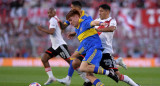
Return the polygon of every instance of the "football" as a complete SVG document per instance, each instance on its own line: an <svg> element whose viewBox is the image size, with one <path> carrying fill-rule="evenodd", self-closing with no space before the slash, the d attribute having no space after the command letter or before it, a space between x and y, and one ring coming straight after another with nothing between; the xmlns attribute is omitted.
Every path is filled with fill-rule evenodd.
<svg viewBox="0 0 160 86"><path fill-rule="evenodd" d="M41 86L39 83L35 82L34 82L29 85L30 86Z"/></svg>

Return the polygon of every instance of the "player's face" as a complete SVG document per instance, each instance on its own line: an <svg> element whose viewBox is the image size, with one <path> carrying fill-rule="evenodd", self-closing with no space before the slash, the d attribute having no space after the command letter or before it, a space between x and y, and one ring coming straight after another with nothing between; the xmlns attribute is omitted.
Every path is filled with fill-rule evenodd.
<svg viewBox="0 0 160 86"><path fill-rule="evenodd" d="M71 10L75 9L78 10L79 10L79 8L71 4Z"/></svg>
<svg viewBox="0 0 160 86"><path fill-rule="evenodd" d="M109 11L102 9L104 8L99 8L99 14L101 19L106 19L106 15L107 17L109 15Z"/></svg>
<svg viewBox="0 0 160 86"><path fill-rule="evenodd" d="M74 27L78 27L79 20L79 16L77 15L73 15L75 16L71 16L68 20L72 26L73 25Z"/></svg>
<svg viewBox="0 0 160 86"><path fill-rule="evenodd" d="M49 18L54 17L56 12L52 10L49 10L48 12L48 16Z"/></svg>

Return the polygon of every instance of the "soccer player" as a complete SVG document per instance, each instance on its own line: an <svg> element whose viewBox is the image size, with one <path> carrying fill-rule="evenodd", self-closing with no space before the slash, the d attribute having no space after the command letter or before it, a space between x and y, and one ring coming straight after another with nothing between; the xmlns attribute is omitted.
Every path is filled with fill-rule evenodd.
<svg viewBox="0 0 160 86"><path fill-rule="evenodd" d="M116 74L111 70L109 71L104 69L99 66L100 61L102 57L102 53L103 47L102 49L101 41L98 35L96 29L95 31L94 26L105 25L105 23L100 22L96 21L92 21L94 20L89 16L83 19L79 17L81 16L78 10L73 9L67 14L66 18L70 23L72 25L75 27L75 31L80 42L80 47L79 45L78 51L84 51L86 54L80 66L80 70L87 73L87 75L86 77L96 86L104 86L104 84L98 79L93 75L93 73L106 75L111 76L117 82L118 82L118 78Z"/></svg>
<svg viewBox="0 0 160 86"><path fill-rule="evenodd" d="M85 12L84 10L81 10L82 6L80 2L78 1L73 1L71 4L71 9L75 9L79 11L80 14L82 19L87 17L88 16ZM87 86L92 83L88 82L90 81L85 77L86 75L86 73L83 73L78 70L80 69L76 69L76 70L80 76L84 79L85 83L84 81L84 86ZM66 77L62 79L57 79L58 82L65 84L70 84L67 82L71 82L71 78L70 80L68 74L67 77ZM61 22L59 22L62 29L64 29L68 26L70 25L69 21L67 21L63 23ZM74 57L78 57L79 55L79 53L78 52L74 52L71 57L73 57L70 59L77 59ZM76 34L74 31L72 34ZM72 64L72 61L71 62Z"/></svg>
<svg viewBox="0 0 160 86"><path fill-rule="evenodd" d="M82 6L80 2L78 1L73 1L71 4L71 9L75 9L79 11L82 19L86 17L87 16L89 16L84 12L86 11L82 10ZM127 67L125 63L123 61L121 57L117 58L119 59L115 59L117 60L115 61L117 65L119 65L126 69L127 69ZM68 25L70 25L69 21L65 21L64 24L61 22L60 21L61 28L65 29ZM77 34L75 32L71 32L69 37L71 38ZM80 55L76 54L76 52L71 56L72 58L78 56Z"/></svg>
<svg viewBox="0 0 160 86"><path fill-rule="evenodd" d="M82 10L82 6L80 2L78 1L73 1L71 4L71 9L75 9L78 10L81 16L81 19L86 18L88 15L84 12L86 11ZM78 60L80 59L80 60L84 59L80 57L82 56L79 57L80 53L79 55L79 52L75 51L71 57L71 58L75 60L72 62L77 62L77 61L81 63L82 62ZM125 68L126 68L126 65L123 63L122 58L118 58L116 61L117 64ZM69 81L68 78L68 77L61 79L57 79L57 81L62 83L65 84ZM69 25L71 24L67 21L63 24L64 23L60 22L62 24L60 24L62 28L65 28ZM86 79L84 83L84 86L91 86L91 83ZM75 32L71 32L70 37L71 35L71 39L73 35L74 36L77 34ZM71 64L76 67L73 68L77 68L77 65ZM79 68L79 65L78 66Z"/></svg>
<svg viewBox="0 0 160 86"><path fill-rule="evenodd" d="M114 69L115 73L119 76L119 80L124 82L132 86L140 86L134 82L131 78L126 75L123 75L119 72L117 67L116 66L114 59L112 55L113 54L112 43L114 32L116 29L117 25L116 20L109 16L110 13L110 9L111 10L109 5L105 4L103 4L99 6L99 12L100 18L95 19L95 21L98 21L107 23L107 24L104 28L103 26L101 27L98 26L94 27L98 29L96 29L99 33L99 35L101 39L103 48L104 48L103 55L102 59L100 63L103 68L106 69Z"/></svg>
<svg viewBox="0 0 160 86"><path fill-rule="evenodd" d="M120 79L119 80L124 82L132 86L140 86L134 82L131 78L126 75L119 74L121 73L119 72L117 67L116 66L114 59L112 55L113 54L112 43L114 32L116 30L117 24L115 19L111 19L113 18L109 16L110 12L110 6L106 5L108 4L103 4L99 6L99 12L100 18L95 19L95 21L104 22L108 24L105 26L95 26L96 30L97 30L100 38L102 42L102 47L104 48L102 58L100 63L100 67L101 66L105 69L107 70L112 69L114 70L117 75L118 75ZM74 60L72 64L73 64L73 66L74 68L76 64L78 66L76 66L77 68L80 64L80 61L78 60ZM82 62L82 58L84 57L80 56L78 57Z"/></svg>
<svg viewBox="0 0 160 86"><path fill-rule="evenodd" d="M52 45L45 53L42 57L41 60L45 68L45 70L49 77L47 82L43 84L46 85L50 84L55 81L56 81L56 79L53 75L52 70L48 61L50 59L53 57L58 56L56 55L60 55L63 59L69 63L70 63L70 58L69 60L70 55L70 51L69 53L68 48L66 43L63 39L61 34L61 30L58 22L59 20L57 16L56 15L56 10L54 8L50 8L48 11L48 17L50 18L49 23L50 23L49 25L49 29L46 29L41 26L37 26L38 30L39 30L46 33L50 35L50 37ZM72 66L71 64L70 67L68 71L68 76L72 76L72 75L74 71L73 67Z"/></svg>

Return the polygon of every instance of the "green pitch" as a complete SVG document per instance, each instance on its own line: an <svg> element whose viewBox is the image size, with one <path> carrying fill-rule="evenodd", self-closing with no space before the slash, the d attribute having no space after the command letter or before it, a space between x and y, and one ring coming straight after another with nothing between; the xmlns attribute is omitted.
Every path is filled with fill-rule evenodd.
<svg viewBox="0 0 160 86"><path fill-rule="evenodd" d="M37 82L41 84L43 86L43 84L48 78L48 77L45 72L43 67L0 67L0 86L29 86L29 84L33 82ZM128 68L128 70L127 70L120 68L120 72L127 75L132 78L135 82L141 84L141 86L160 86L160 68ZM105 85L106 86L130 86L125 83L123 82L116 83L108 77L103 75L96 75ZM58 78L62 78L66 76L68 68L60 67L56 67L54 68L52 67L53 72L55 77ZM82 86L83 82L83 81L77 73L75 72L72 78L72 81L70 86ZM64 86L64 85L57 82L55 82L50 85L47 86Z"/></svg>

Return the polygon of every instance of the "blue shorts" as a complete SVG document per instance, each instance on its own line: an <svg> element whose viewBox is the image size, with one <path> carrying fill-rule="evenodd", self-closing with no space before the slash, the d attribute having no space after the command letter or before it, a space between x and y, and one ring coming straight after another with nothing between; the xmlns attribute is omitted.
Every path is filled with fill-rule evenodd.
<svg viewBox="0 0 160 86"><path fill-rule="evenodd" d="M86 54L86 52L83 46L82 45L81 43L76 51L80 54L82 55Z"/></svg>
<svg viewBox="0 0 160 86"><path fill-rule="evenodd" d="M99 66L100 60L101 62L102 54L102 50L98 49L93 47L94 48L90 48L86 53L86 55L83 60L83 61L87 61L87 63L92 64L96 66Z"/></svg>

